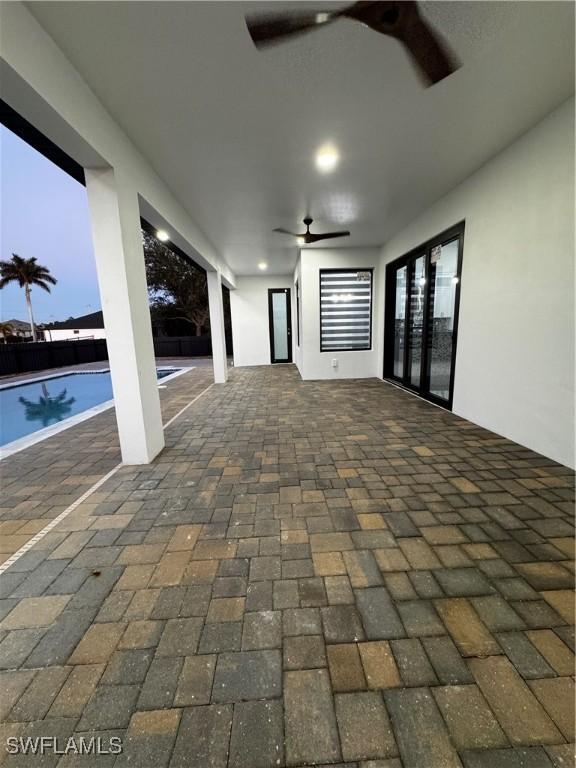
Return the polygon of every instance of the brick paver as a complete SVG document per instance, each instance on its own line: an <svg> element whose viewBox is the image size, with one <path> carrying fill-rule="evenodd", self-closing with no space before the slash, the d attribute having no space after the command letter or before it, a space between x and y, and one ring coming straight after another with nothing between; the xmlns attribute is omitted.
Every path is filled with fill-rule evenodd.
<svg viewBox="0 0 576 768"><path fill-rule="evenodd" d="M2 488L2 499L0 503L0 564L6 560L63 511L120 461L120 454L114 409L110 409L0 462L0 480ZM210 361L189 359L173 360L157 359L158 367L196 367L192 371L185 373L165 384L160 391L162 414L164 424L213 381ZM96 363L34 373L34 377L97 368L106 368L107 363ZM116 528L121 532L127 521L112 513L101 525L107 531ZM2 377L2 384L16 382L28 376ZM68 553L57 550L52 554L59 558L68 558ZM51 533L48 540L52 543L58 541L59 534ZM138 509L140 505L126 506L125 512ZM99 495L91 496L91 503L98 501ZM3 577L5 582L11 583L14 569L10 578ZM91 530L99 530L100 526L95 523ZM77 537L69 546L76 546Z"/></svg>
<svg viewBox="0 0 576 768"><path fill-rule="evenodd" d="M167 448L151 466L123 468L4 574L0 604L0 668L2 739L9 735L119 735L125 752L92 759L69 755L45 761L7 757L7 764L245 768L322 765L356 768L546 768L569 764L573 748L573 473L566 468L379 381L302 382L293 366L233 370L228 384L213 387L166 430ZM75 499L118 460L111 414L103 414L7 461L7 490L0 529L9 552ZM164 407L171 416L210 383L207 371L184 375L163 392Z"/></svg>

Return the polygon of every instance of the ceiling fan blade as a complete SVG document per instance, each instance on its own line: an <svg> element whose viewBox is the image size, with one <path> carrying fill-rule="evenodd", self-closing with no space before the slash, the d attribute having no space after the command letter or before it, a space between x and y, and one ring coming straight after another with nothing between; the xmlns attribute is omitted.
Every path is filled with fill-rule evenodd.
<svg viewBox="0 0 576 768"><path fill-rule="evenodd" d="M428 85L437 83L458 69L461 65L436 30L420 16L418 4L415 0L383 0L358 2L340 13L346 17L361 22L378 32L395 38L402 43L420 71Z"/></svg>
<svg viewBox="0 0 576 768"><path fill-rule="evenodd" d="M272 231L275 232L285 234L295 237L299 237L303 235L301 235L297 233L294 233L283 228L276 228Z"/></svg>
<svg viewBox="0 0 576 768"><path fill-rule="evenodd" d="M250 15L246 17L246 22L249 33L256 47L260 48L282 42L288 37L292 37L306 33L335 19L336 15L328 13L308 13L299 14L291 13L268 15Z"/></svg>
<svg viewBox="0 0 576 768"><path fill-rule="evenodd" d="M429 85L434 84L449 76L459 68L460 64L438 34L427 22L420 18L418 22L408 28L400 39L406 48Z"/></svg>
<svg viewBox="0 0 576 768"><path fill-rule="evenodd" d="M336 238L349 236L351 232L347 231L339 231L337 232L331 232L319 234L311 234L309 242L317 242L323 240Z"/></svg>

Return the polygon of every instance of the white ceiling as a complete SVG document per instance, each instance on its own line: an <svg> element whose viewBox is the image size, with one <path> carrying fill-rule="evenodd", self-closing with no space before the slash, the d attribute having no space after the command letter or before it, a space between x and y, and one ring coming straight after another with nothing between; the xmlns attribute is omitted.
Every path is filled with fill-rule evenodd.
<svg viewBox="0 0 576 768"><path fill-rule="evenodd" d="M350 228L351 238L327 242L330 247L380 245L424 209L570 96L574 88L574 5L569 2L423 2L423 12L444 33L464 65L456 74L429 89L424 89L399 43L346 20L266 52L256 51L242 21L246 11L312 6L308 3L166 2L34 2L27 5L61 48L237 274L255 274L259 260L269 261L271 271L284 274L292 270L298 252L289 238L270 232L275 227L297 228L306 212L315 217L315 230ZM312 163L315 149L329 139L339 147L342 159L336 173L321 177ZM313 4L314 9L334 8L337 4Z"/></svg>

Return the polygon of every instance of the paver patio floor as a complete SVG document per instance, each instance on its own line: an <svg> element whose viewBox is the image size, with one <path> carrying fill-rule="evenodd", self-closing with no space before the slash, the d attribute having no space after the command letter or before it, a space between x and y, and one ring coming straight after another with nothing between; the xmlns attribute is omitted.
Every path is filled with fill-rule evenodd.
<svg viewBox="0 0 576 768"><path fill-rule="evenodd" d="M0 464L0 484L2 492L0 503L0 564L2 564L103 476L118 464L121 459L114 409L110 409L80 424L2 460ZM195 369L161 385L160 393L163 423L167 423L182 408L213 382L211 360L181 360L180 365L194 365ZM106 367L106 362L76 366L59 370L63 373ZM2 378L3 383L18 381L23 377ZM172 361L158 362L159 366L170 365ZM36 375L41 376L51 372L42 371Z"/></svg>
<svg viewBox="0 0 576 768"><path fill-rule="evenodd" d="M379 381L302 382L294 367L234 369L227 385L214 385L167 429L167 449L149 467L123 467L2 576L0 639L3 736L44 736L121 736L125 750L118 756L0 756L8 765L229 768L268 768L322 764L364 768L562 768L573 764L574 581L573 472L551 461ZM64 432L57 438L65 456Z"/></svg>

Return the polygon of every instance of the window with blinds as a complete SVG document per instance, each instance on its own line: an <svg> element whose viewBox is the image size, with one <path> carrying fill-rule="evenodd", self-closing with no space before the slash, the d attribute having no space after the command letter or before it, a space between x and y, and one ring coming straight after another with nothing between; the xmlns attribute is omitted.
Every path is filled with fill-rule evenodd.
<svg viewBox="0 0 576 768"><path fill-rule="evenodd" d="M320 270L320 312L321 352L338 351L366 350L371 348L372 273L372 269L352 270L348 269L332 270Z"/></svg>

